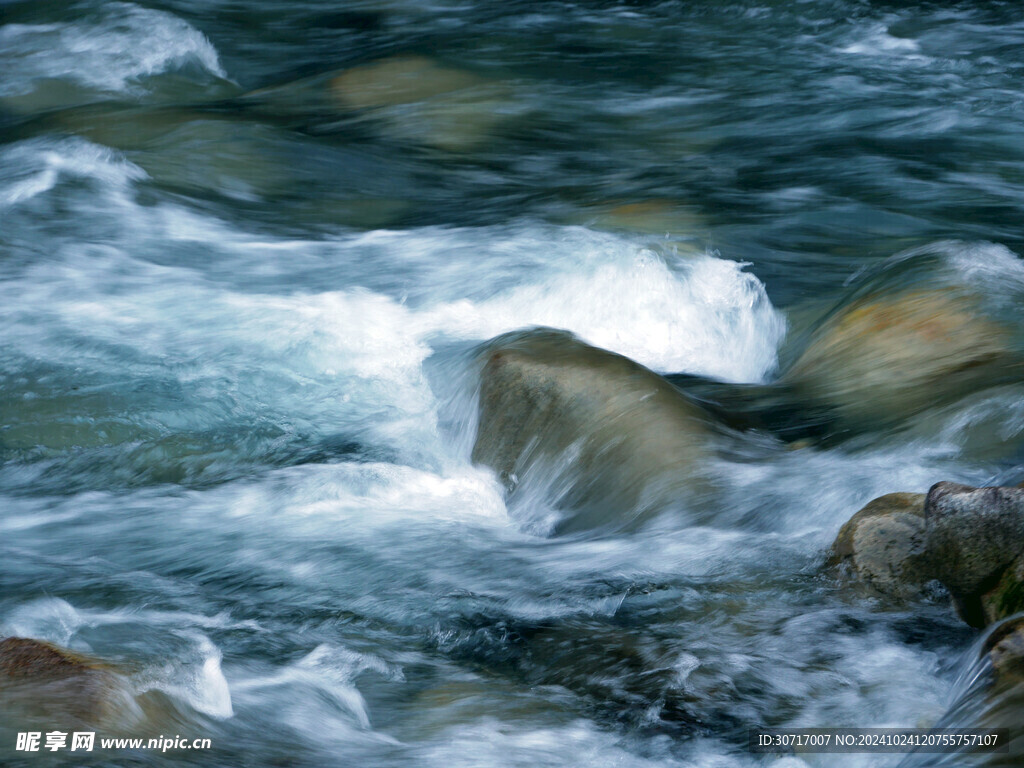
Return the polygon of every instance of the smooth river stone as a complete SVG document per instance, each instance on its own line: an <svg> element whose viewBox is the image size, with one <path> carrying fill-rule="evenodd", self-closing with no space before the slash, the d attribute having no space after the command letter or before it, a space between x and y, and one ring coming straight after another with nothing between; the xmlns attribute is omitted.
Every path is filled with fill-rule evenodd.
<svg viewBox="0 0 1024 768"><path fill-rule="evenodd" d="M415 55L401 55L354 67L334 76L327 85L334 103L345 110L364 111L381 119L387 127L385 131L396 138L413 141L451 152L469 151L485 143L495 127L513 111L509 86L460 69L445 66L427 57Z"/></svg>
<svg viewBox="0 0 1024 768"><path fill-rule="evenodd" d="M693 499L701 484L699 477L702 462L710 455L710 437L705 413L662 377L620 355L587 345L568 333L546 329L506 334L486 345L481 381L478 431L472 459L497 471L511 496L538 491L560 510L573 512L558 526L559 533L635 525L664 509Z"/></svg>

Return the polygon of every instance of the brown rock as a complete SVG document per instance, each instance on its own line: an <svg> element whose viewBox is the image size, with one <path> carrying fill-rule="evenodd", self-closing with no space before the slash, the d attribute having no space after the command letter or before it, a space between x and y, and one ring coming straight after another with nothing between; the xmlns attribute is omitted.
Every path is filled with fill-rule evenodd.
<svg viewBox="0 0 1024 768"><path fill-rule="evenodd" d="M950 289L909 291L894 296L870 295L839 309L818 328L807 347L781 379L810 404L827 404L840 430L859 431L884 427L934 406L952 402L975 390L1022 377L1020 362L1009 350L1009 332L983 315L972 298Z"/></svg>
<svg viewBox="0 0 1024 768"><path fill-rule="evenodd" d="M63 726L65 722L95 724L108 721L126 705L128 696L124 678L112 667L100 661L46 642L25 638L9 637L0 641L0 708L9 719L41 720Z"/></svg>

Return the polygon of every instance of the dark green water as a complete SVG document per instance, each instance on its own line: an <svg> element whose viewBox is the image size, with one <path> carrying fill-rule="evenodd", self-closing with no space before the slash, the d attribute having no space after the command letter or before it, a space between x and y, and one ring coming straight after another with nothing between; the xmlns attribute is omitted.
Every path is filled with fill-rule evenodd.
<svg viewBox="0 0 1024 768"><path fill-rule="evenodd" d="M568 540L548 536L555 511L541 504L506 507L498 480L469 461L475 411L468 349L500 333L537 324L564 328L657 370L744 383L771 382L830 308L874 287L966 286L986 315L1015 329L1006 344L1019 350L1024 246L1024 21L1013 2L891 3L842 0L636 3L182 2L0 2L0 631L54 641L125 665L137 693L161 700L178 735L212 738L212 753L97 752L76 764L270 766L896 766L900 756L814 755L778 759L746 753L746 728L757 725L913 726L938 722L960 695L976 637L940 600L896 610L846 593L816 574L840 525L871 498L892 491L923 491L936 481L1020 483L1024 388L976 386L965 398L907 415L855 439L792 450L768 434L739 435L708 465L720 490L712 523L697 525L684 509L638 532Z"/></svg>

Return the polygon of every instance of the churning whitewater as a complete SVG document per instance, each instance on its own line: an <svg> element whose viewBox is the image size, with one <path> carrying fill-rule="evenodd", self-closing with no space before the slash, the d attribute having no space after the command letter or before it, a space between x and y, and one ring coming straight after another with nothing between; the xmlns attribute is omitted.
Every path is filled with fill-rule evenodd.
<svg viewBox="0 0 1024 768"><path fill-rule="evenodd" d="M0 644L0 708L0 762L10 766L74 763L79 753L15 750L18 731L94 731L100 736L210 738L211 751L94 750L81 765L746 767L1011 765L1020 755L758 754L747 749L750 729L773 727L982 727L1015 698L990 694L988 653L1002 630L981 629L941 578L898 600L847 583L830 568L847 521L873 500L899 491L919 507L935 482L1008 487L1024 481L1024 262L1024 145L1020 117L1024 30L1011 5L977 0L907 8L868 0L514 3L139 2L11 3L0 20L0 639L31 639L31 664ZM43 661L72 675L74 690L53 695L18 676Z"/></svg>

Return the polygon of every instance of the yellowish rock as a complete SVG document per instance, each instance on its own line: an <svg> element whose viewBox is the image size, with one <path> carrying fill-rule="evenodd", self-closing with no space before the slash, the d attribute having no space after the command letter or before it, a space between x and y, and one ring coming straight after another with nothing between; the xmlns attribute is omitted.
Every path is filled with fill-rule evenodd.
<svg viewBox="0 0 1024 768"><path fill-rule="evenodd" d="M657 199L648 199L643 201L614 204L600 208L595 220L599 225L616 228L630 229L636 231L654 233L688 233L707 229L707 224L700 216L695 207L669 200Z"/></svg>
<svg viewBox="0 0 1024 768"><path fill-rule="evenodd" d="M429 58L415 55L393 57L347 70L329 80L328 89L335 104L345 110L363 112L384 122L390 135L403 140L413 141L447 151L458 152L474 149L485 143L499 123L515 111L508 86L460 69L444 66Z"/></svg>
<svg viewBox="0 0 1024 768"><path fill-rule="evenodd" d="M139 712L129 692L127 681L113 666L96 659L35 639L9 637L0 641L0 710L7 721L66 726L75 724L104 725L125 721L127 715L133 717Z"/></svg>
<svg viewBox="0 0 1024 768"><path fill-rule="evenodd" d="M462 70L445 67L424 56L408 55L389 58L347 70L332 79L328 84L335 99L348 109L371 109L426 100L440 95L484 85L486 81L475 75Z"/></svg>
<svg viewBox="0 0 1024 768"><path fill-rule="evenodd" d="M892 296L868 296L846 307L825 321L812 337L808 346L781 379L810 403L828 404L840 429L861 431L881 427L936 405L951 402L977 389L1021 377L1021 363L1010 352L1009 331L985 317L971 298L949 289L912 291Z"/></svg>

